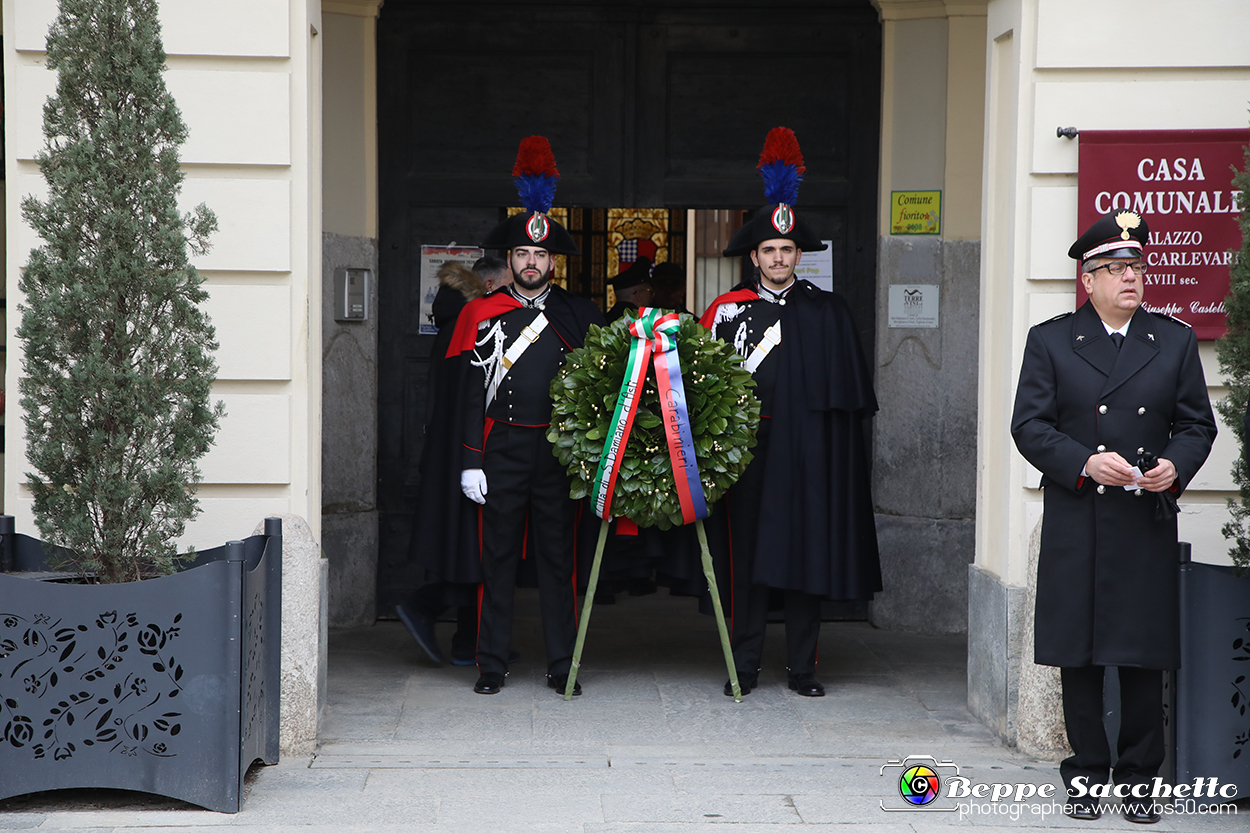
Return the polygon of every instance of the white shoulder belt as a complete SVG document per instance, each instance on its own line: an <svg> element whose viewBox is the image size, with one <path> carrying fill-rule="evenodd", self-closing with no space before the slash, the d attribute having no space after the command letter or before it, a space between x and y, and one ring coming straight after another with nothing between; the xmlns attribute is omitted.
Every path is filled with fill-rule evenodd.
<svg viewBox="0 0 1250 833"><path fill-rule="evenodd" d="M762 339L754 349L744 363L746 370L753 374L772 349L781 343L781 321L779 320L764 331Z"/></svg>
<svg viewBox="0 0 1250 833"><path fill-rule="evenodd" d="M543 313L539 312L538 316L528 325L521 332L514 341L506 350L500 362L495 365L494 370L487 385L486 396L486 402L487 408L492 403L499 386L511 368L531 344L537 341L542 332L546 328L548 321Z"/></svg>

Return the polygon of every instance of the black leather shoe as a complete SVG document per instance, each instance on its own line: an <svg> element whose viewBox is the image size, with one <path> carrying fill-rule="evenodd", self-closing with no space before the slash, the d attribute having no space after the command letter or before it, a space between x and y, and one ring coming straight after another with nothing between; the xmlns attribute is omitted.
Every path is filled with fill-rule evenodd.
<svg viewBox="0 0 1250 833"><path fill-rule="evenodd" d="M1069 803L1065 805L1065 813L1070 817L1079 820L1092 821L1101 818L1101 808L1098 803L1073 800L1069 800Z"/></svg>
<svg viewBox="0 0 1250 833"><path fill-rule="evenodd" d="M745 696L758 686L758 672L738 672L738 679L741 694ZM723 691L726 696L733 697L732 680L726 682Z"/></svg>
<svg viewBox="0 0 1250 833"><path fill-rule="evenodd" d="M1155 809L1155 805L1137 802L1133 802L1125 805L1122 812L1124 819L1130 822L1140 824L1153 824L1159 822L1161 818L1161 814Z"/></svg>
<svg viewBox="0 0 1250 833"><path fill-rule="evenodd" d="M485 672L480 675L473 688L475 693L490 695L497 694L505 684L505 675L493 672Z"/></svg>
<svg viewBox="0 0 1250 833"><path fill-rule="evenodd" d="M810 697L821 697L825 696L825 691L823 686L820 682L816 680L814 673L790 674L788 684L790 690L796 691L799 695Z"/></svg>
<svg viewBox="0 0 1250 833"><path fill-rule="evenodd" d="M424 615L413 607L401 603L396 606L396 613L401 621L432 662L440 666L445 662L436 638L433 618Z"/></svg>
<svg viewBox="0 0 1250 833"><path fill-rule="evenodd" d="M568 674L554 676L550 675L547 676L547 683L548 687L556 690L560 696L564 696L568 681ZM579 696L582 692L580 682L574 681L573 696Z"/></svg>

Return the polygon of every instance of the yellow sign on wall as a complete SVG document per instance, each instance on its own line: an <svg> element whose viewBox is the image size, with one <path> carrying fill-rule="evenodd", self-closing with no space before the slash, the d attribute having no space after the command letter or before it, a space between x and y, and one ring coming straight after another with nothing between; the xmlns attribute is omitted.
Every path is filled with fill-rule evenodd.
<svg viewBox="0 0 1250 833"><path fill-rule="evenodd" d="M910 234L939 234L941 227L941 191L891 191L891 224L890 233L895 235Z"/></svg>

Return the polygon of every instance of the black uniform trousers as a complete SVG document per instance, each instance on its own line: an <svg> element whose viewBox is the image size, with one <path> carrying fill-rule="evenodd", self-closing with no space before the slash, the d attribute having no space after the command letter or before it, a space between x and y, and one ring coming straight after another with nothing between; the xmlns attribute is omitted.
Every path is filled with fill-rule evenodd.
<svg viewBox="0 0 1250 833"><path fill-rule="evenodd" d="M751 582L757 550L761 497L764 486L764 462L768 454L770 420L761 418L752 461L726 496L731 540L731 619L730 640L737 674L755 673L760 669L771 593L781 592L784 599L787 665L791 674L814 673L816 664L822 598L796 590L777 590Z"/></svg>
<svg viewBox="0 0 1250 833"><path fill-rule="evenodd" d="M507 658L511 647L516 578L526 539L526 523L531 525L531 550L523 553L534 561L537 574L542 625L549 675L567 674L570 670L575 638L574 545L573 532L575 504L569 497L570 481L546 437L547 426L529 427L494 421L485 442L483 465L487 486L486 502L482 508L482 562L483 584L476 659L480 673L507 673Z"/></svg>
<svg viewBox="0 0 1250 833"><path fill-rule="evenodd" d="M1158 773L1165 756L1162 694L1163 670L1119 666L1118 670L1120 691L1120 726L1114 775L1114 783L1132 785L1149 783ZM1111 755L1104 722L1104 666L1086 666L1061 669L1063 706L1068 738L1074 754L1061 762L1060 771L1066 785L1070 785L1075 777L1084 776L1087 790L1091 785L1107 783L1112 770Z"/></svg>

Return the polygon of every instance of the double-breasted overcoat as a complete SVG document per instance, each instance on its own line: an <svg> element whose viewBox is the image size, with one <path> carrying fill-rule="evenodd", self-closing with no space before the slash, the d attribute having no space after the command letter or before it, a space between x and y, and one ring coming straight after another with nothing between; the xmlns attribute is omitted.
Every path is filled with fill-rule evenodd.
<svg viewBox="0 0 1250 833"><path fill-rule="evenodd" d="M1172 461L1178 475L1171 494L1179 497L1208 456L1216 431L1194 332L1180 321L1139 308L1133 315L1124 344L1117 350L1090 301L1078 310L1032 327L1027 338L1012 421L1012 434L1020 453L1043 474L1044 506L1036 604L1035 662L1064 667L1111 665L1163 669L1179 667L1179 615L1176 517L1159 511L1160 496L1143 490L1097 484L1082 472L1091 454L1116 451L1131 465L1147 452Z"/></svg>

